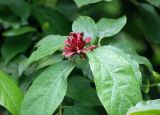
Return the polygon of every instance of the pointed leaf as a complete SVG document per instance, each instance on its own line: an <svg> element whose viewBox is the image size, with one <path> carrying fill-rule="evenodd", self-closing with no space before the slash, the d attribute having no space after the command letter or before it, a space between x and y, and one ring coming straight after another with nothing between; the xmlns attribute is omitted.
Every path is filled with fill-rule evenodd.
<svg viewBox="0 0 160 115"><path fill-rule="evenodd" d="M23 97L23 95L20 89L17 85L17 84L12 81L9 77L8 75L1 71L0 72L0 105L4 106L6 109L14 115L19 115L19 112L21 104Z"/></svg>
<svg viewBox="0 0 160 115"><path fill-rule="evenodd" d="M160 99L155 100L143 101L138 103L133 107L130 108L127 114L128 115L160 115Z"/></svg>
<svg viewBox="0 0 160 115"><path fill-rule="evenodd" d="M103 38L112 36L116 34L123 28L126 23L127 19L126 16L122 16L124 17L121 17L117 19L112 19L102 18L97 24L98 36L101 40Z"/></svg>
<svg viewBox="0 0 160 115"><path fill-rule="evenodd" d="M133 62L130 62L129 58L126 58L127 54L122 53L121 51L114 47L110 46L106 46L98 48L97 49L90 53L88 53L90 66L93 73L96 87L98 95L102 103L106 110L109 115L125 115L130 107L142 100L142 97L138 80L137 81L136 77L133 66L132 67Z"/></svg>
<svg viewBox="0 0 160 115"><path fill-rule="evenodd" d="M97 35L97 28L95 23L94 20L87 16L82 16L78 17L73 23L72 26L72 31L75 32L84 32L85 37L91 37L92 41L91 40L92 43L95 42Z"/></svg>
<svg viewBox="0 0 160 115"><path fill-rule="evenodd" d="M28 61L28 65L35 61L38 61L39 59L44 58L44 57L52 54L56 51L60 49L65 45L64 42L64 40L67 38L64 36L54 35L50 35L46 37L37 43L36 48L37 46L37 50L35 50L29 58Z"/></svg>
<svg viewBox="0 0 160 115"><path fill-rule="evenodd" d="M20 115L50 115L55 111L62 101L66 93L67 87L67 78L74 66L73 64L67 61L63 61L58 63L57 63L49 67L41 73L38 77L33 83L32 85L27 92L22 103L21 112L20 110Z"/></svg>

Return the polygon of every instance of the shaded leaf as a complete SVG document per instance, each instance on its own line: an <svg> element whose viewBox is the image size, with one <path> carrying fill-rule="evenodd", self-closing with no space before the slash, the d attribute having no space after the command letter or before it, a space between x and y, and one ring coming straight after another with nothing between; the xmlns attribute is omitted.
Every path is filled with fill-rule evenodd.
<svg viewBox="0 0 160 115"><path fill-rule="evenodd" d="M95 89L90 86L90 82L86 79L83 77L79 77L75 76L69 80L67 93L66 96L67 96L74 99L79 102L80 102L80 104L87 106L97 106L101 105L101 104L99 100Z"/></svg>
<svg viewBox="0 0 160 115"><path fill-rule="evenodd" d="M97 111L96 113L95 110L89 107L74 105L76 106L68 106L68 107L64 109L64 111L63 115L98 115Z"/></svg>
<svg viewBox="0 0 160 115"><path fill-rule="evenodd" d="M152 41L158 43L160 43L160 33L159 35L160 31L160 22L159 24L160 20L160 17L157 13L153 6L152 6L148 4L140 4L139 9L141 18L142 18L143 25L144 27L144 31L147 37Z"/></svg>
<svg viewBox="0 0 160 115"><path fill-rule="evenodd" d="M13 57L20 53L24 52L29 46L31 42L31 40L30 35L26 35L28 36L22 36L14 38L10 37L12 38L7 38L2 46L1 51L2 55L5 60L6 63L10 61Z"/></svg>
<svg viewBox="0 0 160 115"><path fill-rule="evenodd" d="M160 7L160 0L145 0L152 4L158 7Z"/></svg>
<svg viewBox="0 0 160 115"><path fill-rule="evenodd" d="M33 83L27 92L22 103L21 112L20 110L20 115L50 115L55 111L62 101L65 95L67 88L67 78L74 66L73 64L67 61L63 61L49 67L41 73L38 77Z"/></svg>
<svg viewBox="0 0 160 115"><path fill-rule="evenodd" d="M23 97L23 95L21 91L17 85L18 84L16 84L10 79L8 75L1 71L0 72L0 105L4 106L6 109L14 115L19 115L19 112L21 104Z"/></svg>
<svg viewBox="0 0 160 115"><path fill-rule="evenodd" d="M31 32L35 32L37 30L35 28L28 26L26 26L21 28L9 30L4 32L2 35L8 37L16 36L24 34Z"/></svg>
<svg viewBox="0 0 160 115"><path fill-rule="evenodd" d="M69 33L71 29L70 28L70 22L61 14L57 11L50 8L44 7L40 6L42 7L34 7L33 9L33 13L35 17L41 26L42 30L43 28L44 33L48 35L51 34L55 34L68 35L68 33Z"/></svg>
<svg viewBox="0 0 160 115"><path fill-rule="evenodd" d="M29 17L31 9L30 8L29 4L24 0L13 0L15 1L10 4L8 4L8 6L11 10L11 11L24 20L25 20Z"/></svg>

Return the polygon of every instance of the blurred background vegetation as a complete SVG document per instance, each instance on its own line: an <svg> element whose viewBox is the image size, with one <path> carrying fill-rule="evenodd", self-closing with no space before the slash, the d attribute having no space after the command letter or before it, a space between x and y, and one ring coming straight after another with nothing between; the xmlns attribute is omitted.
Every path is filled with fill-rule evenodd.
<svg viewBox="0 0 160 115"><path fill-rule="evenodd" d="M124 29L117 35L112 37L115 39L124 38L121 40L128 40L140 55L147 57L151 62L155 70L160 73L160 0L114 0L110 2L100 2L88 5L78 8L73 0L0 0L0 47L1 51L0 56L0 69L6 72L11 75L16 82L20 85L24 92L25 92L28 86L31 82L29 79L32 77L22 77L24 76L29 76L34 73L35 69L34 65L28 69L24 75L20 78L20 72L24 62L30 55L34 48L34 45L42 38L48 35L52 34L57 35L57 34L64 35L68 35L69 32L71 32L71 25L73 21L80 15L87 15L93 18L97 22L99 19L104 17L109 18L117 18L123 15L127 15L127 23ZM153 99L160 98L160 95L159 95L153 91L160 90L154 87L150 92ZM110 39L110 38L101 41L106 45ZM149 74L143 73L147 76ZM21 81L26 81L22 83ZM34 77L31 78L34 79Z"/></svg>

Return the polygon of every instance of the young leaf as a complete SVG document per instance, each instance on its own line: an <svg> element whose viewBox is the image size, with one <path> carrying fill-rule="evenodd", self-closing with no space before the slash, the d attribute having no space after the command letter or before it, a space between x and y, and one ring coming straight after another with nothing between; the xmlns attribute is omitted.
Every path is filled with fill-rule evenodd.
<svg viewBox="0 0 160 115"><path fill-rule="evenodd" d="M122 16L124 17L121 17L117 19L112 19L102 18L97 24L98 36L101 40L103 38L112 36L116 34L123 28L126 23L127 19L126 16Z"/></svg>
<svg viewBox="0 0 160 115"><path fill-rule="evenodd" d="M4 106L6 109L14 115L19 115L19 112L21 104L23 97L23 95L19 87L11 80L7 74L1 71L0 72L0 105Z"/></svg>
<svg viewBox="0 0 160 115"><path fill-rule="evenodd" d="M16 29L8 30L10 31L6 31L1 35L8 37L16 36L24 34L31 32L35 32L37 30L35 28L28 26L27 26L20 28Z"/></svg>
<svg viewBox="0 0 160 115"><path fill-rule="evenodd" d="M64 111L63 115L98 115L98 114L93 108L82 106L76 105L74 106L70 106L64 109Z"/></svg>
<svg viewBox="0 0 160 115"><path fill-rule="evenodd" d="M84 5L91 4L89 3L94 3L102 1L107 1L108 2L113 0L74 0L76 3L78 7L80 7Z"/></svg>
<svg viewBox="0 0 160 115"><path fill-rule="evenodd" d="M66 93L67 87L67 78L70 73L74 67L74 66L71 62L67 61L64 61L57 63L49 67L41 73L38 77L33 83L27 92L22 103L21 112L20 110L20 115L50 115L55 111L62 101Z"/></svg>
<svg viewBox="0 0 160 115"><path fill-rule="evenodd" d="M36 48L37 46L37 50L35 50L29 58L27 64L28 65L29 65L33 62L45 57L46 56L53 54L54 52L62 48L65 44L64 43L65 38L66 40L66 36L52 35L50 35L46 37L37 43Z"/></svg>
<svg viewBox="0 0 160 115"><path fill-rule="evenodd" d="M160 17L154 8L154 7L148 4L140 4L139 9L141 18L142 18L143 25L144 29L143 27L145 33L150 40L157 43L160 43L160 33L159 35L160 31L160 22L159 24L160 20Z"/></svg>
<svg viewBox="0 0 160 115"><path fill-rule="evenodd" d="M73 22L72 27L72 31L77 32L84 32L85 37L91 37L92 41L92 43L94 43L97 37L97 28L95 23L94 20L87 16L80 16Z"/></svg>
<svg viewBox="0 0 160 115"><path fill-rule="evenodd" d="M131 60L130 60L126 58L127 54L121 52L118 49L111 46L104 46L94 50L93 52L87 54L89 58L89 62L93 73L96 87L98 95L102 103L106 110L109 115L124 115L126 114L128 109L132 106L138 102L142 100L142 97L138 80L136 78L135 72L134 72Z"/></svg>
<svg viewBox="0 0 160 115"><path fill-rule="evenodd" d="M160 115L160 100L158 99L156 100L143 101L138 103L133 107L130 108L127 114L128 115Z"/></svg>

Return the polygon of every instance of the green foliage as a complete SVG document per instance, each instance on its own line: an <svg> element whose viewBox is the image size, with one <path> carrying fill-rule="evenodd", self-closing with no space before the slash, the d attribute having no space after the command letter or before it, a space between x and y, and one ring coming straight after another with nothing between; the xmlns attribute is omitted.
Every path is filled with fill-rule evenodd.
<svg viewBox="0 0 160 115"><path fill-rule="evenodd" d="M109 115L122 115L126 114L126 113L130 107L140 101L141 101L142 98L140 90L140 87L136 79L136 74L133 69L134 69L131 64L133 63L126 59L126 54L122 53L116 48L108 46L103 46L105 47L98 48L92 53L88 53L90 66L93 73L97 91L99 97L101 101L101 102L107 111Z"/></svg>
<svg viewBox="0 0 160 115"><path fill-rule="evenodd" d="M38 0L0 0L0 85L0 114L7 115L69 115L156 115L160 114L159 102L160 96L160 57L159 53L160 49L160 4L159 0L129 0L125 2L122 0Z"/></svg>
<svg viewBox="0 0 160 115"><path fill-rule="evenodd" d="M10 76L9 76L5 73L1 71L0 72L0 93L1 91L0 100L0 105L1 105L7 108L9 112L10 112L14 115L19 115L19 112L21 104L23 97L23 95L20 89L15 82L11 80Z"/></svg>
<svg viewBox="0 0 160 115"><path fill-rule="evenodd" d="M94 20L93 20L89 17L85 16L81 16L79 17L73 22L72 26L72 30L75 32L84 32L85 37L91 37L92 38L92 42L95 42L97 37L97 28L95 23Z"/></svg>
<svg viewBox="0 0 160 115"><path fill-rule="evenodd" d="M160 22L159 24L160 20L160 17L157 13L153 6L151 6L147 4L141 4L139 8L141 17L142 17L143 27L144 25L144 30L149 39L153 41L153 42L160 43L160 33L159 35L160 31ZM149 17L147 16L150 15Z"/></svg>
<svg viewBox="0 0 160 115"><path fill-rule="evenodd" d="M68 62L69 61L63 61L49 67L43 71L33 83L32 85L27 92L22 103L21 112L20 110L20 115L31 115L29 114L36 115L51 115L56 109L62 101L65 95L67 88L67 78L74 66L73 64Z"/></svg>
<svg viewBox="0 0 160 115"><path fill-rule="evenodd" d="M123 28L126 23L126 19L127 20L125 16L122 17L118 19L110 19L104 18L100 20L97 24L98 34L98 36L101 40L103 38L112 36L116 34Z"/></svg>
<svg viewBox="0 0 160 115"><path fill-rule="evenodd" d="M138 103L133 107L130 108L127 114L128 115L159 115L160 113L160 104L159 106L160 101L158 98L157 100L143 101Z"/></svg>
<svg viewBox="0 0 160 115"><path fill-rule="evenodd" d="M29 58L27 63L28 65L35 61L36 61L44 57L52 54L56 51L60 49L64 46L64 40L67 38L64 36L54 35L50 35L44 38L36 44L37 49L35 50Z"/></svg>
<svg viewBox="0 0 160 115"><path fill-rule="evenodd" d="M84 5L90 4L91 3L95 3L101 1L107 1L108 2L113 0L74 0L79 7L83 6Z"/></svg>

